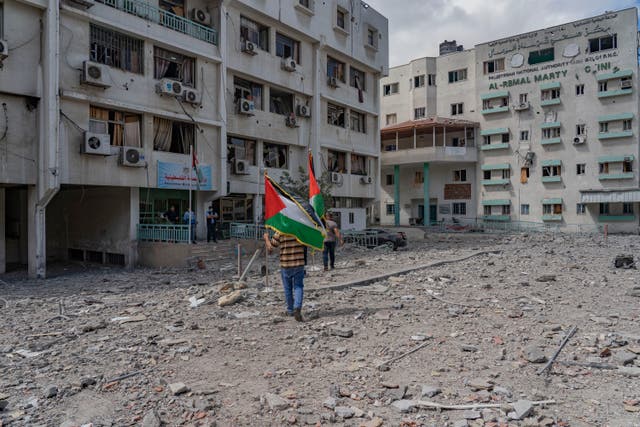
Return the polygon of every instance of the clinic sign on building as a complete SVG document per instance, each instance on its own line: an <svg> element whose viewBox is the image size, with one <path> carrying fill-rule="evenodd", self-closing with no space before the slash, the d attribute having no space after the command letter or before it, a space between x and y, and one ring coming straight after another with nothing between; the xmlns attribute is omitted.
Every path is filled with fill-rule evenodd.
<svg viewBox="0 0 640 427"><path fill-rule="evenodd" d="M198 165L197 170L184 164L158 161L158 180L157 184L158 188L169 189L190 190L199 190L210 191L213 189L212 184L212 170L211 165Z"/></svg>

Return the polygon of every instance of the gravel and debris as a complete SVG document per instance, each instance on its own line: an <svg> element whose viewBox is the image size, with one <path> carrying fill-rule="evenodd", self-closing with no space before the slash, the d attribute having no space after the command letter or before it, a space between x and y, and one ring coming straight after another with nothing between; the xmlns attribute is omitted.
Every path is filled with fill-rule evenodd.
<svg viewBox="0 0 640 427"><path fill-rule="evenodd" d="M330 425L362 427L397 426L640 426L640 291L640 278L633 261L640 248L639 236L588 236L539 233L510 235L476 234L436 234L410 239L409 246L393 253L389 248L366 249L349 245L339 249L335 271L322 272L320 254L311 255L305 286L304 323L283 314L284 303L274 254L268 284L255 271L242 286L232 280L228 266L210 266L206 269L143 269L130 272L114 269L76 271L50 279L33 281L7 275L0 284L4 304L0 304L0 426L241 426ZM372 282L367 278L430 264L434 265ZM554 361L551 357L574 324L578 328ZM218 306L219 299L234 292L243 296L230 305ZM542 376L536 372L549 360L554 363Z"/></svg>

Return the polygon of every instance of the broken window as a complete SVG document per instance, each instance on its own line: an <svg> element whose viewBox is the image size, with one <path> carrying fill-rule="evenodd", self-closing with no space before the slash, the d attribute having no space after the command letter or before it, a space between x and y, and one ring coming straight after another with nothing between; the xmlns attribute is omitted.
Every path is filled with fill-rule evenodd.
<svg viewBox="0 0 640 427"><path fill-rule="evenodd" d="M615 49L617 48L617 34L612 34L614 35L609 35L597 38L589 39L589 50L591 53L600 51L604 50Z"/></svg>
<svg viewBox="0 0 640 427"><path fill-rule="evenodd" d="M586 164L582 163L578 164L576 164L576 174L579 175L584 175L586 170Z"/></svg>
<svg viewBox="0 0 640 427"><path fill-rule="evenodd" d="M561 166L559 165L555 165L553 166L543 166L542 169L542 176L544 177L557 176L561 176Z"/></svg>
<svg viewBox="0 0 640 427"><path fill-rule="evenodd" d="M605 174L609 173L609 163L605 163L599 163L599 173L601 174Z"/></svg>
<svg viewBox="0 0 640 427"><path fill-rule="evenodd" d="M272 88L270 91L270 112L273 113L288 116L294 111L293 107L294 101L294 95L290 93L282 91L277 90Z"/></svg>
<svg viewBox="0 0 640 427"><path fill-rule="evenodd" d="M269 143L265 142L263 150L263 163L265 167L269 168L286 169L288 166L288 147L285 145Z"/></svg>
<svg viewBox="0 0 640 427"><path fill-rule="evenodd" d="M487 180L491 180L492 178L492 174L490 170L485 170L487 171L483 171L483 179Z"/></svg>
<svg viewBox="0 0 640 427"><path fill-rule="evenodd" d="M351 154L351 174L358 175L367 175L366 158L365 156L356 154Z"/></svg>
<svg viewBox="0 0 640 427"><path fill-rule="evenodd" d="M585 124L577 124L576 127L576 135L583 135L586 133L585 128Z"/></svg>
<svg viewBox="0 0 640 427"><path fill-rule="evenodd" d="M625 160L622 164L623 167L622 168L624 173L631 172L633 171L632 163L633 162L629 160Z"/></svg>
<svg viewBox="0 0 640 427"><path fill-rule="evenodd" d="M371 47L377 48L378 46L378 32L376 29L372 28L368 28L367 31L367 45Z"/></svg>
<svg viewBox="0 0 640 427"><path fill-rule="evenodd" d="M345 108L334 104L328 103L327 106L327 123L331 125L340 127L345 128Z"/></svg>
<svg viewBox="0 0 640 427"><path fill-rule="evenodd" d="M546 215L561 215L562 213L562 204L543 204L543 214Z"/></svg>
<svg viewBox="0 0 640 427"><path fill-rule="evenodd" d="M366 77L366 73L353 67L350 67L350 86L364 92L365 90Z"/></svg>
<svg viewBox="0 0 640 427"><path fill-rule="evenodd" d="M119 111L90 106L90 110L89 131L100 134L109 134L110 138L110 144L114 146L118 146L141 147L141 126L140 128L141 119L139 115L127 113Z"/></svg>
<svg viewBox="0 0 640 427"><path fill-rule="evenodd" d="M227 150L227 162L232 163L236 160L242 160L246 161L251 165L255 165L255 159L256 141L231 136L228 137Z"/></svg>
<svg viewBox="0 0 640 427"><path fill-rule="evenodd" d="M391 113L393 114L387 114L386 117L386 124L387 126L392 125L397 123L397 114L395 113Z"/></svg>
<svg viewBox="0 0 640 427"><path fill-rule="evenodd" d="M530 176L530 171L528 167L522 167L521 169L521 173L520 182L523 184L527 183Z"/></svg>
<svg viewBox="0 0 640 427"><path fill-rule="evenodd" d="M175 121L158 117L154 117L154 150L183 154L190 154L190 147L195 147L195 125L190 123Z"/></svg>
<svg viewBox="0 0 640 427"><path fill-rule="evenodd" d="M346 72L345 74L346 67L345 63L331 57L327 55L327 77L334 77L342 82L346 82Z"/></svg>
<svg viewBox="0 0 640 427"><path fill-rule="evenodd" d="M263 87L262 85L245 80L238 77L234 77L234 103L239 106L241 101L244 100L253 101L255 109L262 110L262 99Z"/></svg>
<svg viewBox="0 0 640 427"><path fill-rule="evenodd" d="M181 82L186 86L195 87L195 59L184 55L166 50L158 47L154 47L154 79L168 78Z"/></svg>
<svg viewBox="0 0 640 427"><path fill-rule="evenodd" d="M265 51L269 51L269 28L243 16L240 16L240 36L242 41L246 40L251 42L262 50Z"/></svg>
<svg viewBox="0 0 640 427"><path fill-rule="evenodd" d="M355 132L362 133L366 133L366 114L351 110L349 115L350 119L350 129Z"/></svg>
<svg viewBox="0 0 640 427"><path fill-rule="evenodd" d="M346 162L346 153L332 150L328 150L328 168L330 172L344 173L347 171Z"/></svg>
<svg viewBox="0 0 640 427"><path fill-rule="evenodd" d="M555 60L554 59L554 49L553 47L547 48L535 51L529 52L528 61L528 65L532 65Z"/></svg>
<svg viewBox="0 0 640 427"><path fill-rule="evenodd" d="M160 0L159 5L160 9L174 14L181 17L185 17L185 9L184 0Z"/></svg>
<svg viewBox="0 0 640 427"><path fill-rule="evenodd" d="M586 212L586 205L582 203L577 203L576 206L576 214L581 215L585 214Z"/></svg>
<svg viewBox="0 0 640 427"><path fill-rule="evenodd" d="M454 182L466 182L467 178L466 169L461 169L463 170L454 170L453 173L454 176L453 179Z"/></svg>
<svg viewBox="0 0 640 427"><path fill-rule="evenodd" d="M393 83L389 84L385 84L383 87L383 96L388 96L393 94L397 94L399 91L399 84L397 83Z"/></svg>
<svg viewBox="0 0 640 427"><path fill-rule="evenodd" d="M490 74L498 72L504 71L505 68L504 63L504 58L500 58L498 59L486 61L484 62L483 67L484 74Z"/></svg>
<svg viewBox="0 0 640 427"><path fill-rule="evenodd" d="M418 88L426 86L425 85L425 76L423 73L422 75L414 76L413 80L414 84L414 88Z"/></svg>
<svg viewBox="0 0 640 427"><path fill-rule="evenodd" d="M293 39L280 33L276 33L276 56L283 58L292 58L296 63L300 64L300 42Z"/></svg>
<svg viewBox="0 0 640 427"><path fill-rule="evenodd" d="M560 98L560 89L556 88L556 89L543 90L541 93L541 100L546 101L544 100L548 100Z"/></svg>

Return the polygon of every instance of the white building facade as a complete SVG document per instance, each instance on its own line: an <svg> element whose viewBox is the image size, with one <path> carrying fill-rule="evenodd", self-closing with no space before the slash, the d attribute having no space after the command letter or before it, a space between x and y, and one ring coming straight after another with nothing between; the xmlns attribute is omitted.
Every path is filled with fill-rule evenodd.
<svg viewBox="0 0 640 427"><path fill-rule="evenodd" d="M47 262L77 260L131 266L137 264L139 240L178 240L161 228L160 215L174 205L181 216L190 204L198 217L197 235L205 236L204 212L211 203L220 212L222 223L257 220L261 217L264 170L277 179L284 170L297 177L299 166L306 168L308 149L316 155L316 171L328 169L332 151L345 153L345 169L335 178L338 207L349 207L349 202L370 210L377 196L375 185L353 177L362 172L375 183L379 169L378 81L388 70L387 19L363 3L300 1L273 2L241 1L159 0L150 3L137 0L13 1L0 2L0 105L0 221L0 274L8 267L27 265L31 277L45 277ZM342 116L329 124L328 107L341 106ZM327 66L328 57L343 63L341 73ZM357 203L341 199L354 196ZM326 77L333 72L338 81Z"/></svg>
<svg viewBox="0 0 640 427"><path fill-rule="evenodd" d="M606 225L611 232L638 232L640 192L638 177L638 55L637 9L631 8L478 45L470 50L416 60L409 64L391 69L388 77L381 82L382 98L381 117L383 122L381 223L400 224L424 221L424 214L415 207L430 198L430 222L450 219L550 224L573 230L589 229ZM451 146L464 145L464 149L451 149L441 158L420 147L420 130L416 131L415 147L394 130L413 123L422 128L429 119L444 129L448 120L465 120L477 124L476 133L454 141L446 137L440 145ZM445 194L452 184L460 184L461 175L471 187L464 200L458 199L460 192ZM425 181L431 183L422 196L396 190L423 185ZM433 168L426 178L402 171L408 168L428 170L433 164L441 166L439 171ZM389 177L399 165L401 182L397 189ZM398 163L398 156L414 160L411 164Z"/></svg>

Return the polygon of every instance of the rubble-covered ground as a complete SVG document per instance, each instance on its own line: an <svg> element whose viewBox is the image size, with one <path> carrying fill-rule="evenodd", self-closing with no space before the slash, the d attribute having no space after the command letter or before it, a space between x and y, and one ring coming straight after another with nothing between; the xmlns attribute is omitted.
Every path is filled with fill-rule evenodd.
<svg viewBox="0 0 640 427"><path fill-rule="evenodd" d="M249 277L242 302L220 308L217 303L226 279L215 265L205 270L138 270L132 273L112 269L77 271L41 282L6 276L0 286L0 426L180 426L273 426L296 425L383 426L640 426L640 276L635 269L615 268L613 261L618 254L638 254L639 236L580 236L543 234L521 235L457 234L413 239L405 250L341 248L336 270L326 273L311 265L306 282L304 324L283 316L282 290L276 271L269 278L269 287L260 276ZM355 280L424 264L424 268L359 287L330 288ZM546 375L537 375L574 325L578 328ZM433 409L431 404L466 405L471 409ZM447 260L454 262L428 267L430 263Z"/></svg>

